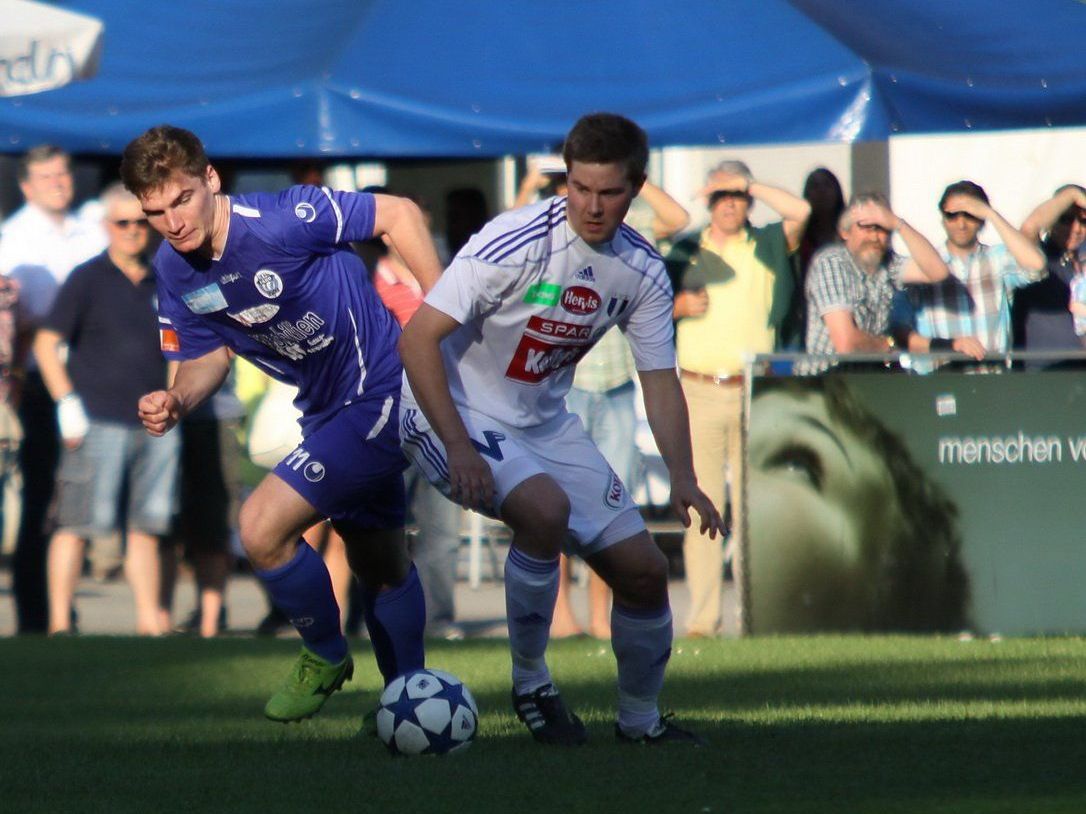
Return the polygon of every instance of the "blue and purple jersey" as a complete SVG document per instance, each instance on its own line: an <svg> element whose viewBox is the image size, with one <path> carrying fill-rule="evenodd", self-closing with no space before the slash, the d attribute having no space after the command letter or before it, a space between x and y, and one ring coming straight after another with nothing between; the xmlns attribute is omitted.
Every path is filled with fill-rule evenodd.
<svg viewBox="0 0 1086 814"><path fill-rule="evenodd" d="M306 436L347 404L386 397L399 392L402 370L396 346L401 330L374 290L364 264L346 243L369 239L374 232L375 202L371 194L338 192L315 186L296 186L278 193L230 197L230 227L222 257L212 261L196 254L180 254L164 241L154 259L158 282L161 346L169 360L196 359L224 345L300 391L294 405L302 412L301 426Z"/></svg>

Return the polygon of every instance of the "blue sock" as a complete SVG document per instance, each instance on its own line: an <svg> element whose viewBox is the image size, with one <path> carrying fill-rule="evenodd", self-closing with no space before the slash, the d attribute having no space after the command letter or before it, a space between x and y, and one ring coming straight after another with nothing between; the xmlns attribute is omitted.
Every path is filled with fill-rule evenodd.
<svg viewBox="0 0 1086 814"><path fill-rule="evenodd" d="M363 588L364 616L378 666L386 685L398 676L425 666L423 634L426 620L425 602L422 586L413 563L406 578L399 585L374 594Z"/></svg>
<svg viewBox="0 0 1086 814"><path fill-rule="evenodd" d="M334 596L329 573L320 555L301 539L294 556L287 564L268 571L256 571L256 575L264 584L273 604L284 613L301 636L307 649L335 665L347 656L348 645L340 627L340 612Z"/></svg>

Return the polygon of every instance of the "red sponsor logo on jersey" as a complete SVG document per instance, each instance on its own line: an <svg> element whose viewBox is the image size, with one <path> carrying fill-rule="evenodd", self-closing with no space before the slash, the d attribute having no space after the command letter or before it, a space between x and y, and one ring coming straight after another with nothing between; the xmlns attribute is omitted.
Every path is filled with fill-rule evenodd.
<svg viewBox="0 0 1086 814"><path fill-rule="evenodd" d="M592 329L590 325L579 325L532 316L508 366L506 373L507 378L536 385L555 371L577 362L591 346Z"/></svg>
<svg viewBox="0 0 1086 814"><path fill-rule="evenodd" d="M160 346L162 351L173 352L180 352L180 344L178 335L173 328L162 327L160 330Z"/></svg>
<svg viewBox="0 0 1086 814"><path fill-rule="evenodd" d="M589 340L592 335L592 325L588 324L581 325L554 320L545 319L537 316L532 316L529 321L528 330L545 336L569 340Z"/></svg>
<svg viewBox="0 0 1086 814"><path fill-rule="evenodd" d="M568 312L579 315L586 315L594 313L598 310L601 304L601 298L597 293L587 287L579 286L573 286L564 290L561 297L561 305Z"/></svg>

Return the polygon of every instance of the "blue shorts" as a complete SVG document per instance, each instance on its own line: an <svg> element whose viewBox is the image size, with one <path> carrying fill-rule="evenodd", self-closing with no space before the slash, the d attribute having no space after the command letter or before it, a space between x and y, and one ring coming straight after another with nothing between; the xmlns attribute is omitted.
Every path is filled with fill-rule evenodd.
<svg viewBox="0 0 1086 814"><path fill-rule="evenodd" d="M289 454L276 465L274 473L332 522L363 529L401 528L405 521L406 503L402 473L408 464L400 448L397 426L399 397L397 393L381 401L371 400L348 405L310 434Z"/></svg>
<svg viewBox="0 0 1086 814"><path fill-rule="evenodd" d="M57 520L59 528L86 538L101 537L126 527L155 536L164 535L169 529L176 505L180 440L176 432L158 438L150 436L141 426L131 426L91 419L87 433L78 449L63 449L57 480L58 495Z"/></svg>

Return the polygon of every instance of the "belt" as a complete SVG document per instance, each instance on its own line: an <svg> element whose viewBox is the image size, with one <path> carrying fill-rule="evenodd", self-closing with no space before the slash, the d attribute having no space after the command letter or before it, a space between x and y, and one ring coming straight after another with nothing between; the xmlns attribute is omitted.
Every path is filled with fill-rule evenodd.
<svg viewBox="0 0 1086 814"><path fill-rule="evenodd" d="M679 372L681 377L706 383L721 386L742 386L744 382L744 377L742 374L727 376L718 376L700 373L680 368Z"/></svg>

